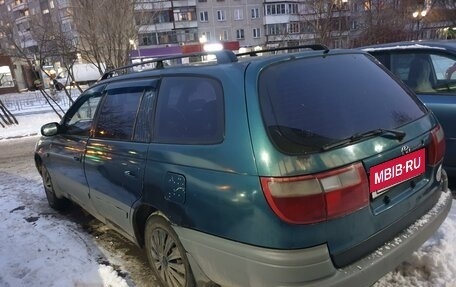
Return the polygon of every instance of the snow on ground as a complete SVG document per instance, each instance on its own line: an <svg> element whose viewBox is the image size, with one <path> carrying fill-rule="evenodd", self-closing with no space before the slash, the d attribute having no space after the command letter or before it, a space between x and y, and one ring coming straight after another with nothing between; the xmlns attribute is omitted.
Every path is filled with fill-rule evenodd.
<svg viewBox="0 0 456 287"><path fill-rule="evenodd" d="M43 113L23 115L16 116L16 117L20 125L10 125L3 128L0 127L0 140L24 137L25 136L33 136L40 135L41 126L47 123L52 122L60 122L59 117L55 113L51 112L43 112Z"/></svg>
<svg viewBox="0 0 456 287"><path fill-rule="evenodd" d="M19 158L9 153L14 153L14 146L18 139L14 139L2 143L1 147L7 150L0 150L0 271L0 286L5 287L28 286L91 286L130 286L122 276L110 266L106 264L104 251L97 246L87 233L83 232L76 223L49 208L44 195L41 179L34 168L31 153L26 157ZM18 135L27 129L18 129ZM34 133L30 130L24 134Z"/></svg>
<svg viewBox="0 0 456 287"><path fill-rule="evenodd" d="M40 177L34 168L32 160L15 158L12 152L16 141L24 140L19 138L39 135L41 125L48 122L60 120L53 112L41 112L43 113L18 116L19 125L0 129L0 209L0 287L19 286L90 286L135 286L127 276L120 274L109 265L105 264L109 251L97 245L90 235L74 222L49 208L45 198ZM403 286L456 287L456 205L453 206L448 217L438 231L416 252L394 271L389 273L373 286L378 287Z"/></svg>
<svg viewBox="0 0 456 287"><path fill-rule="evenodd" d="M387 274L378 282L373 287L408 286L432 287L436 286L447 287L456 287L456 204L453 205L447 218L436 232L419 250L415 252L402 264L394 271Z"/></svg>

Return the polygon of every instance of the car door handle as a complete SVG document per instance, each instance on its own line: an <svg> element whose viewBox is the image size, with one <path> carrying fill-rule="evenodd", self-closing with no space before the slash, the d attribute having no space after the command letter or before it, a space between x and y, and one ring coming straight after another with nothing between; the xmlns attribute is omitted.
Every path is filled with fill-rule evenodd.
<svg viewBox="0 0 456 287"><path fill-rule="evenodd" d="M136 178L136 174L132 171L126 170L128 171L124 171L124 174L127 176Z"/></svg>

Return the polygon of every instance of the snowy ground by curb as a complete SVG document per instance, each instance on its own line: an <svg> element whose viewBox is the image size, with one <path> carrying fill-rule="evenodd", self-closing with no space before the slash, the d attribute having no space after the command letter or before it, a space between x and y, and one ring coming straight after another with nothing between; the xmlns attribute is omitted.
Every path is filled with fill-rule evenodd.
<svg viewBox="0 0 456 287"><path fill-rule="evenodd" d="M43 111L42 113L38 113L25 115L20 115L16 116L19 123L18 125L10 125L3 128L0 127L0 141L10 139L19 138L27 136L33 136L40 135L41 126L47 123L52 122L59 122L60 120L58 116L54 112L50 111Z"/></svg>

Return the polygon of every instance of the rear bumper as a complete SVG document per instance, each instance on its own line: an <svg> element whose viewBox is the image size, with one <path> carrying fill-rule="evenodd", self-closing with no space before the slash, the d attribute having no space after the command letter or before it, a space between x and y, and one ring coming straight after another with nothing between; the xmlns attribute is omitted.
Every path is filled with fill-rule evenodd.
<svg viewBox="0 0 456 287"><path fill-rule="evenodd" d="M332 263L326 244L310 248L297 250L280 250L261 248L224 239L181 227L174 227L188 253L193 271L200 282L204 281L208 278L222 286L343 286L368 286L372 284L385 274L392 270L423 244L438 228L446 217L451 207L452 199L450 192L442 192L436 205L422 217L391 240L370 254L352 264L341 269L336 269Z"/></svg>

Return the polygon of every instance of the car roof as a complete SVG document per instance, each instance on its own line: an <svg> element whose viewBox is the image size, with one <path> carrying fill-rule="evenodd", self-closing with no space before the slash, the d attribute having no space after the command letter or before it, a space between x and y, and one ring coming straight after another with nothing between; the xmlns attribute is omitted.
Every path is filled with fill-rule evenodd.
<svg viewBox="0 0 456 287"><path fill-rule="evenodd" d="M398 50L411 49L415 50L424 49L435 49L455 51L456 53L456 40L430 40L426 41L407 41L390 43L374 45L366 46L358 48L368 52L373 52L385 50Z"/></svg>
<svg viewBox="0 0 456 287"><path fill-rule="evenodd" d="M128 71L112 77L105 76L113 71L124 69L129 69L134 66L139 66L143 63L129 65L110 71L106 72L98 83L109 83L114 81L134 79L144 77L153 77L181 73L187 74L196 72L211 75L215 75L221 72L233 69L237 70L241 66L245 67L251 63L256 62L262 63L266 65L273 62L282 61L291 57L296 58L312 57L318 55L329 55L349 53L367 53L360 50L351 50L345 49L330 50L324 46L315 44L317 45L308 45L292 47L276 48L268 50L253 51L239 54L235 54L230 51L222 51L222 61L217 60L212 62L200 63L202 62L166 66L161 63L159 68L153 68L140 71ZM156 59L150 62L159 62L169 59L165 57ZM182 55L169 58L185 58L193 55ZM289 52L277 52L275 51L290 50ZM303 48L304 50L295 51L296 48ZM196 55L202 55L202 53L196 53ZM221 70L220 67L226 67ZM309 50L308 46L312 47Z"/></svg>

